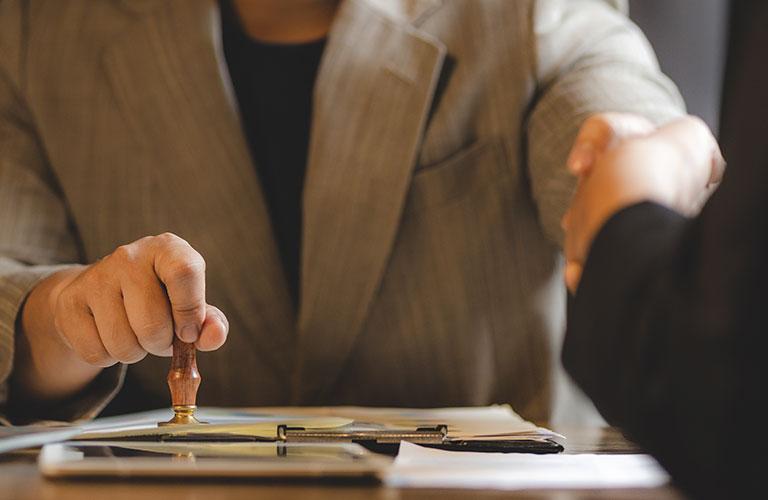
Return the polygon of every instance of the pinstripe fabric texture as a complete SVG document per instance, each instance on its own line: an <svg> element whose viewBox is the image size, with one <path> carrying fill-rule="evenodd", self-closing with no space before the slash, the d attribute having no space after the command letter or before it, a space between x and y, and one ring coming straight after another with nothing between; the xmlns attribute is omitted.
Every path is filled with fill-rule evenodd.
<svg viewBox="0 0 768 500"><path fill-rule="evenodd" d="M119 245L169 230L188 240L207 259L208 298L230 318L231 336L221 351L199 356L204 381L198 399L205 405L355 404L429 406L508 402L528 418L547 419L552 405L551 385L564 319L564 291L560 278L559 222L573 187L563 161L581 121L594 111L631 110L661 122L681 113L683 105L673 85L662 75L644 38L611 2L599 0L345 0L331 30L318 77L305 194L300 308L292 309L260 187L243 137L218 39L218 8L213 0L67 0L31 1L1 0L0 17L0 381L12 370L14 325L21 302L35 282L61 264L93 262ZM134 408L166 405L166 359L148 358L127 370ZM116 370L99 403L92 398L74 416L91 416L118 385Z"/></svg>

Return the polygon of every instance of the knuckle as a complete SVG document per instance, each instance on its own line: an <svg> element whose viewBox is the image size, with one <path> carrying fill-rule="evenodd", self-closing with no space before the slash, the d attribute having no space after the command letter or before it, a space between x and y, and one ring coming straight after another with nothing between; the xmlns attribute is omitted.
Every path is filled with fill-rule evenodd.
<svg viewBox="0 0 768 500"><path fill-rule="evenodd" d="M177 235L171 232L164 232L152 238L160 245L163 246L173 246L181 244L188 244L185 240Z"/></svg>
<svg viewBox="0 0 768 500"><path fill-rule="evenodd" d="M80 357L87 363L94 366L107 367L114 365L117 361L110 357L106 351L100 348L88 347L84 347L79 350Z"/></svg>
<svg viewBox="0 0 768 500"><path fill-rule="evenodd" d="M104 278L105 274L104 264L110 264L115 263L121 267L128 267L136 265L141 257L141 244L137 242L119 246L105 259L94 267L92 274Z"/></svg>
<svg viewBox="0 0 768 500"><path fill-rule="evenodd" d="M191 258L189 259L180 260L171 264L168 275L171 280L185 282L193 280L203 275L205 271L205 261L201 258Z"/></svg>
<svg viewBox="0 0 768 500"><path fill-rule="evenodd" d="M204 264L202 257L187 241L172 233L164 233L157 238L160 238L161 248L167 259L171 262L183 260L190 260L198 264Z"/></svg>
<svg viewBox="0 0 768 500"><path fill-rule="evenodd" d="M142 246L149 244L154 240L155 236L145 236L141 238L140 238L134 242L136 244Z"/></svg>
<svg viewBox="0 0 768 500"><path fill-rule="evenodd" d="M122 245L116 248L110 257L119 261L125 264L132 264L136 262L138 258L139 252L138 245L132 244L125 244L127 245Z"/></svg>
<svg viewBox="0 0 768 500"><path fill-rule="evenodd" d="M160 351L167 348L171 345L173 332L170 324L165 321L148 321L137 327L137 334L140 344L146 349L152 352Z"/></svg>
<svg viewBox="0 0 768 500"><path fill-rule="evenodd" d="M122 346L117 352L113 353L116 360L122 363L129 364L137 362L141 360L145 357L147 353L140 346L136 345L137 346Z"/></svg>
<svg viewBox="0 0 768 500"><path fill-rule="evenodd" d="M183 320L192 319L201 321L204 314L204 310L201 303L195 302L172 302L172 309L177 320Z"/></svg>
<svg viewBox="0 0 768 500"><path fill-rule="evenodd" d="M114 292L115 288L119 286L119 279L115 271L108 268L98 266L94 266L82 277L82 281L73 291L73 297L71 305L75 307L80 306L89 306L99 302Z"/></svg>
<svg viewBox="0 0 768 500"><path fill-rule="evenodd" d="M78 290L74 289L74 287L70 286L61 291L56 300L53 317L54 321L54 325L58 331L63 333L66 327L67 322L84 302Z"/></svg>

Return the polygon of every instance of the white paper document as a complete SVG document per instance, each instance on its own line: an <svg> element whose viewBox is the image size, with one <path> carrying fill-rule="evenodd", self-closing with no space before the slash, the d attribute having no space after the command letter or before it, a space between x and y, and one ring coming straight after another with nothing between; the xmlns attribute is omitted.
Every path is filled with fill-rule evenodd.
<svg viewBox="0 0 768 500"><path fill-rule="evenodd" d="M71 438L80 432L80 428L73 426L49 426L37 425L35 426L0 426L0 454L10 451L31 447L35 447L52 442L62 441Z"/></svg>
<svg viewBox="0 0 768 500"><path fill-rule="evenodd" d="M663 486L669 479L668 475L656 461L648 455L588 454L566 454L544 455L455 452L432 449L403 442L396 460L384 479L387 484L394 487L492 489L510 490L533 489L555 489L648 488Z"/></svg>

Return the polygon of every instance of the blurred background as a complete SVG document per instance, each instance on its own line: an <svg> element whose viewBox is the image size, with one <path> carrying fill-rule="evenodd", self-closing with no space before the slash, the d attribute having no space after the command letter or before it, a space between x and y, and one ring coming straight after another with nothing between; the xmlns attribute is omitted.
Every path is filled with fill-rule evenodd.
<svg viewBox="0 0 768 500"><path fill-rule="evenodd" d="M656 50L663 70L677 83L687 103L689 112L703 118L716 133L719 128L719 119L722 79L726 54L728 14L731 0L630 0L630 15L643 30Z"/></svg>

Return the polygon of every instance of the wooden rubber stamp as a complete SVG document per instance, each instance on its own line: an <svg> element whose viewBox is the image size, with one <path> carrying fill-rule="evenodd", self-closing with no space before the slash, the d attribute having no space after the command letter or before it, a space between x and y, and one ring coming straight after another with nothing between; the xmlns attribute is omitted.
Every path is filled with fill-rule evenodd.
<svg viewBox="0 0 768 500"><path fill-rule="evenodd" d="M184 342L174 335L173 344L173 352L171 366L167 376L167 382L169 387L174 415L170 421L161 423L158 425L192 424L202 423L195 418L197 392L201 382L201 377L198 371L196 361L196 348L194 344Z"/></svg>

